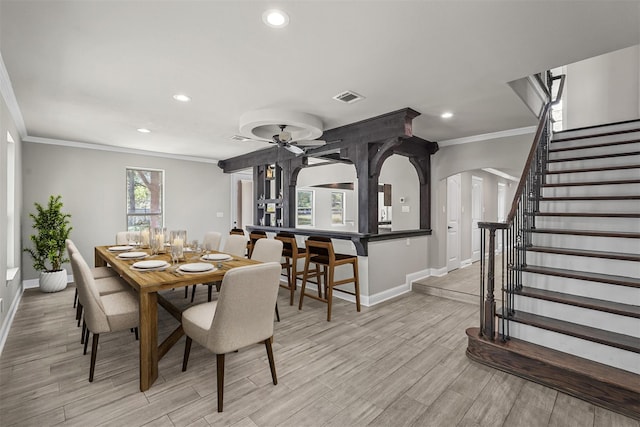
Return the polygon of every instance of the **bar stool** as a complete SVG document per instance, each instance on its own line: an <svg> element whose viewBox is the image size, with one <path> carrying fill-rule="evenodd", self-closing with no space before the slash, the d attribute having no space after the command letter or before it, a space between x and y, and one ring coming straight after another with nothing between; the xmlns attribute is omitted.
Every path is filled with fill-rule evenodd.
<svg viewBox="0 0 640 427"><path fill-rule="evenodd" d="M254 247L257 240L263 238L267 238L267 236L266 231L260 230L255 230L251 232L250 232L249 236L248 249L247 247L248 253L248 257L251 258Z"/></svg>
<svg viewBox="0 0 640 427"><path fill-rule="evenodd" d="M274 238L283 242L283 246L282 257L286 260L280 265L287 270L288 286L281 285L279 286L290 289L290 305L293 305L295 292L297 287L297 277L303 275L304 271L298 271L297 265L299 259L306 257L306 247L298 248L295 236L293 233L287 232L279 232Z"/></svg>
<svg viewBox="0 0 640 427"><path fill-rule="evenodd" d="M361 312L359 287L357 255L335 254L331 239L323 236L310 236L306 242L306 253L305 266L299 304L299 309L302 309L303 299L306 296L327 303L328 308L327 315L327 321L331 321L331 314L333 291L335 286L353 282L355 287L355 293L340 289L335 290L355 296L357 312ZM353 277L337 281L334 279L335 275L335 266L351 264L353 269ZM313 272L318 280L318 296L306 293L306 284L309 277ZM319 279L324 276L324 299L321 295L322 281ZM316 270L310 269L310 264L316 264ZM322 276L320 273L320 265L322 268Z"/></svg>

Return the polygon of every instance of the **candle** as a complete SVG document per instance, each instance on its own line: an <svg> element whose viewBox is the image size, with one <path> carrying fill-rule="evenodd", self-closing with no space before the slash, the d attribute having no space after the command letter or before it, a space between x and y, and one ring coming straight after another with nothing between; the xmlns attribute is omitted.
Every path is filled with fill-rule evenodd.
<svg viewBox="0 0 640 427"><path fill-rule="evenodd" d="M173 244L174 246L183 247L184 241L183 243L183 239L179 238L175 238L173 242Z"/></svg>
<svg viewBox="0 0 640 427"><path fill-rule="evenodd" d="M141 243L143 247L148 247L150 242L149 239L149 231L147 230L142 230L141 233Z"/></svg>

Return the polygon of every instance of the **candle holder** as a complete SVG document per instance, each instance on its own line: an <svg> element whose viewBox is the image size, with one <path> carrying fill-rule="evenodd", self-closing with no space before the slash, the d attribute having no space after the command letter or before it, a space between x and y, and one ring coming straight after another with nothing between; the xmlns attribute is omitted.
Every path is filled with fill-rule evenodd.
<svg viewBox="0 0 640 427"><path fill-rule="evenodd" d="M170 232L170 243L172 260L176 262L184 258L184 246L187 238L185 230L175 230Z"/></svg>
<svg viewBox="0 0 640 427"><path fill-rule="evenodd" d="M153 255L165 252L165 241L168 237L166 228L162 227L157 227L152 229L151 228L150 240L150 244Z"/></svg>
<svg viewBox="0 0 640 427"><path fill-rule="evenodd" d="M148 223L143 225L140 225L139 230L140 228L140 247L146 249L150 247L150 231Z"/></svg>

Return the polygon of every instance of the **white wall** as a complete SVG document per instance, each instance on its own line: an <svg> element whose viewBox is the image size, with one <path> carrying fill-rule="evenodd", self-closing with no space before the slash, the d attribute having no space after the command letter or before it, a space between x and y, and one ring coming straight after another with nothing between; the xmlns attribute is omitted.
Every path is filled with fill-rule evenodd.
<svg viewBox="0 0 640 427"><path fill-rule="evenodd" d="M168 229L187 229L189 239L202 239L206 231L217 231L227 234L230 227L230 177L214 164L97 150L31 143L23 143L23 156L24 204L22 242L27 245L32 229L28 213L32 211L34 202L45 203L50 195L61 194L65 212L71 213L71 237L89 263L93 264L93 246L115 243L115 232L126 229L126 167L135 167L161 169L165 170L165 224ZM33 270L29 254L23 254L23 263L25 267L24 279L37 278L37 273ZM218 212L222 212L222 217L217 217Z"/></svg>
<svg viewBox="0 0 640 427"><path fill-rule="evenodd" d="M407 157L396 155L392 155L384 162L380 172L379 183L391 184L392 188L392 231L407 230L415 230L420 228L420 207L419 178L416 170ZM405 203L400 203L400 197L405 197ZM405 211L401 208L405 206Z"/></svg>
<svg viewBox="0 0 640 427"><path fill-rule="evenodd" d="M21 229L20 218L22 214L22 187L21 170L22 146L20 135L12 118L3 97L0 97L0 298L2 302L0 306L0 352L8 331L10 313L16 310L22 290L21 286L22 268L10 282L3 281L6 277L8 267L20 267L21 253L21 241L20 237ZM15 179L14 212L15 218L13 230L15 238L13 248L8 248L6 243L8 234L7 221L7 185L8 181L7 172L7 131L12 135L15 155ZM14 258L14 265L8 265L8 258ZM10 251L12 256L8 256Z"/></svg>
<svg viewBox="0 0 640 427"><path fill-rule="evenodd" d="M640 118L640 44L568 65L565 92L563 104L565 111L565 119L564 128L568 129L620 121L631 120Z"/></svg>

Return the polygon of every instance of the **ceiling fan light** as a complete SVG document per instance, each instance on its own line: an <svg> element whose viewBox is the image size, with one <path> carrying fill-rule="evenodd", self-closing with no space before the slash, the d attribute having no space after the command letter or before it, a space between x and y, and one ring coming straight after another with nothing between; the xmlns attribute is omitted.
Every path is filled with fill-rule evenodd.
<svg viewBox="0 0 640 427"><path fill-rule="evenodd" d="M291 140L292 138L291 134L289 131L283 130L279 133L278 137L280 141L287 142Z"/></svg>

